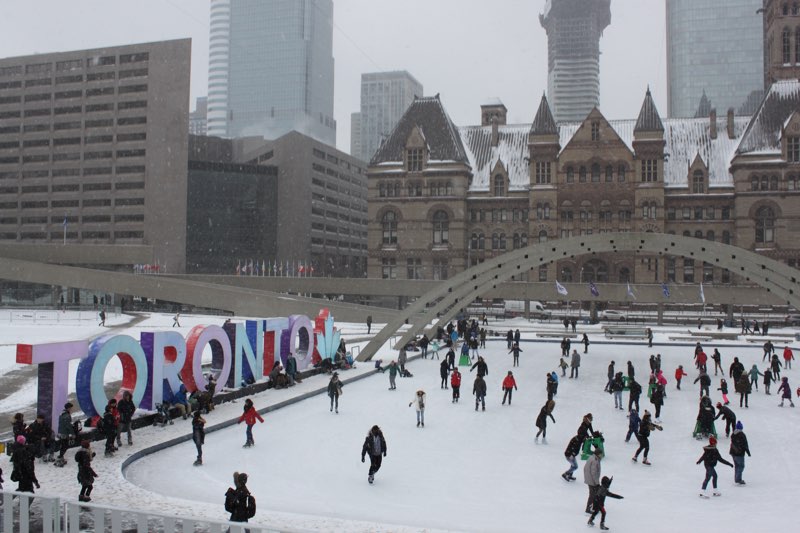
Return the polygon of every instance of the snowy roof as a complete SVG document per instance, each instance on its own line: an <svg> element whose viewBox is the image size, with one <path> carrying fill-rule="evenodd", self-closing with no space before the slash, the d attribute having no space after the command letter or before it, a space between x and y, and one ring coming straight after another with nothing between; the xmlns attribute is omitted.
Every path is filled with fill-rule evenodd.
<svg viewBox="0 0 800 533"><path fill-rule="evenodd" d="M737 153L770 152L780 152L780 137L783 125L793 112L800 111L800 80L784 80L773 83L756 111L743 137Z"/></svg>
<svg viewBox="0 0 800 533"><path fill-rule="evenodd" d="M423 133L428 147L430 151L429 160L437 160L467 162L467 157L461 140L452 121L444 109L438 95L431 97L419 97L415 98L395 127L386 142L382 144L373 157L370 164L375 165L386 162L404 162L404 153L407 139L413 130L418 127Z"/></svg>
<svg viewBox="0 0 800 533"><path fill-rule="evenodd" d="M527 190L529 184L528 161L524 158L528 157L528 125L503 125L498 127L498 139L497 146L491 146L492 126L472 126L462 127L458 130L466 147L470 165L473 170L473 178L470 190L489 190L490 176L498 161L502 162L508 173L509 181L509 190Z"/></svg>

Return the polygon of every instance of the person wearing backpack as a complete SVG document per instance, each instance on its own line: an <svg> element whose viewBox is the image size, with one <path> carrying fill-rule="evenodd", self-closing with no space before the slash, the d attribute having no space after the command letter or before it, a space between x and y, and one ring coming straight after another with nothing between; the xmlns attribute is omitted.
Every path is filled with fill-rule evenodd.
<svg viewBox="0 0 800 533"><path fill-rule="evenodd" d="M90 495L93 489L93 485L94 479L99 476L93 469L91 465L92 458L97 454L90 449L90 440L82 440L80 449L75 455L75 460L78 466L77 480L81 486L79 501L86 502L91 501Z"/></svg>
<svg viewBox="0 0 800 533"><path fill-rule="evenodd" d="M249 476L245 473L234 472L233 476L235 488L229 487L225 495L225 510L231 514L229 520L232 522L248 522L250 518L254 517L256 512L256 501L254 497L250 492L246 485Z"/></svg>

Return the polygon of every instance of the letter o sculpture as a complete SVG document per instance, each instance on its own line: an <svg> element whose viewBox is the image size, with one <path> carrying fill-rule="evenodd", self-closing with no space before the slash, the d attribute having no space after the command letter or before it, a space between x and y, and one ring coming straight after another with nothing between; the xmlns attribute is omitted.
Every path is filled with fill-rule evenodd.
<svg viewBox="0 0 800 533"><path fill-rule="evenodd" d="M226 384L231 372L232 352L229 336L220 326L196 326L190 330L186 340L187 351L185 364L180 373L183 382L189 392L197 390L207 391L208 383L202 371L202 354L206 344L211 343L212 352L214 362L222 358L222 367L217 379L217 383Z"/></svg>
<svg viewBox="0 0 800 533"><path fill-rule="evenodd" d="M108 400L104 388L104 375L107 365L114 356L118 356L122 364L123 375L120 390L126 389L132 391L132 401L137 407L144 396L147 385L148 368L144 351L136 340L127 335L103 336L91 343L88 356L79 363L76 379L76 395L81 408L87 416L102 415Z"/></svg>

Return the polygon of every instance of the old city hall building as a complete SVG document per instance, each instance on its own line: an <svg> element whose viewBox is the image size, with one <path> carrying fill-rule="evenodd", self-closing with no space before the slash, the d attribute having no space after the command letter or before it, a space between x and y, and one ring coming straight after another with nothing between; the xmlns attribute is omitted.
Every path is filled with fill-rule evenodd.
<svg viewBox="0 0 800 533"><path fill-rule="evenodd" d="M544 95L532 124L507 125L505 105L496 100L481 106L481 126L457 127L451 120L438 96L416 99L373 158L369 168L368 276L391 279L442 279L509 250L552 239L606 232L652 231L682 235L733 244L797 266L800 251L800 83L796 78L773 82L753 117L720 116L692 119L661 119L648 89L637 120L608 120L595 108L582 122L557 124ZM736 283L729 272L697 258L660 258L621 253L577 257L542 266L538 271L523 274L529 281L616 282Z"/></svg>

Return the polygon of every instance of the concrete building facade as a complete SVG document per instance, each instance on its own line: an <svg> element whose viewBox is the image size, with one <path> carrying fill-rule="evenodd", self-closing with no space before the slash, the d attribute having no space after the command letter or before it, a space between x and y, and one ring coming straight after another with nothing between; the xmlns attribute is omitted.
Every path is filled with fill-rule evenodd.
<svg viewBox="0 0 800 533"><path fill-rule="evenodd" d="M209 135L231 138L253 136L275 139L295 129L330 145L336 144L336 124L333 115L334 81L334 60L332 55L333 0L211 0L210 24L208 130Z"/></svg>
<svg viewBox="0 0 800 533"><path fill-rule="evenodd" d="M707 116L712 106L723 113L732 107L739 114L750 115L763 94L764 48L763 21L758 11L764 0L728 0L722 3L717 0L666 0L668 116L672 118ZM704 109L697 113L705 94Z"/></svg>
<svg viewBox="0 0 800 533"><path fill-rule="evenodd" d="M368 161L388 136L416 96L423 96L423 85L406 71L393 71L387 72L364 73L361 77L361 88L360 111L356 122L351 122L351 146L355 144L357 135L358 152L350 150L352 155L364 161Z"/></svg>
<svg viewBox="0 0 800 533"><path fill-rule="evenodd" d="M186 230L187 129L191 41L187 39L2 59L0 63L0 246L9 251L18 246L35 245L42 258L53 256L47 249L73 247L82 250L78 260L84 264L93 264L94 249L104 258L109 255L99 250L117 249L117 253L99 262L111 268L132 263L159 263L175 273L184 270Z"/></svg>

